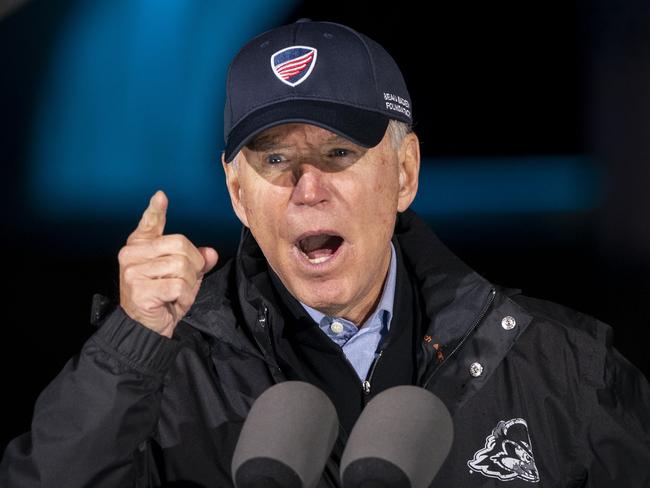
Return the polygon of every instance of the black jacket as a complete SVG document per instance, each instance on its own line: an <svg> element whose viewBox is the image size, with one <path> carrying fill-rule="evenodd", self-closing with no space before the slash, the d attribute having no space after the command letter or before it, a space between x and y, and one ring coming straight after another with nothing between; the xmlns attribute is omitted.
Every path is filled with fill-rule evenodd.
<svg viewBox="0 0 650 488"><path fill-rule="evenodd" d="M399 216L394 239L417 292L422 321L418 338L413 381L441 397L454 416L455 439L452 450L432 486L467 487L524 487L532 483L545 487L650 487L650 388L643 376L611 347L611 329L600 321L553 303L523 296L516 290L501 289L485 280L455 257L415 215L408 212ZM0 487L58 487L231 486L229 466L240 429L253 401L268 387L286 379L282 346L285 317L272 290L264 257L249 233L245 230L237 257L206 278L195 304L177 328L171 341L134 322L118 307L106 312L103 301L95 301L99 329L42 393L37 401L31 431L15 439L7 448L0 467ZM320 485L337 486L336 462L344 441L339 439Z"/></svg>

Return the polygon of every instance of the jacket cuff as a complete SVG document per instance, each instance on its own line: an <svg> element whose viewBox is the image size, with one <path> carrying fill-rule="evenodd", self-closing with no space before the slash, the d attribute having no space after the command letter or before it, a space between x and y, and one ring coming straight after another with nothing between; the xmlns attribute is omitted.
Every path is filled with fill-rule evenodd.
<svg viewBox="0 0 650 488"><path fill-rule="evenodd" d="M121 306L117 306L104 320L92 339L105 351L114 355L122 362L140 371L153 375L164 375L170 367L181 346L179 341L165 337L146 327L129 317Z"/></svg>

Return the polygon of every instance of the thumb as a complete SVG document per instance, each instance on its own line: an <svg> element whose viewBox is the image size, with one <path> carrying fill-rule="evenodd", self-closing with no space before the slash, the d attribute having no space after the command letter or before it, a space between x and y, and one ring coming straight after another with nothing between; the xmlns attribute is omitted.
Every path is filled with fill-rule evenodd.
<svg viewBox="0 0 650 488"><path fill-rule="evenodd" d="M217 252L214 248L208 247L199 247L198 249L204 259L205 263L201 273L204 274L208 273L217 263L219 257Z"/></svg>

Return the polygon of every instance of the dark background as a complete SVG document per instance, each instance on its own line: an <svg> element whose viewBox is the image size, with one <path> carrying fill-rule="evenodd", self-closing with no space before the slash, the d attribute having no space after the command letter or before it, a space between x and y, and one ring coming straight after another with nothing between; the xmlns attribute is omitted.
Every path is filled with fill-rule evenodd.
<svg viewBox="0 0 650 488"><path fill-rule="evenodd" d="M648 376L650 363L645 340L649 324L650 213L649 116L650 9L642 1L573 3L565 0L520 2L512 0L490 3L402 1L383 6L379 2L336 1L287 3L279 13L270 1L267 9L282 23L303 17L346 23L383 44L402 68L411 93L424 162L433 172L440 162L471 161L489 171L494 161L576 157L598 182L596 195L582 204L557 210L531 210L516 196L505 211L435 212L435 195L427 195L426 180L421 185L422 198L433 202L433 210L422 212L445 242L471 266L495 283L522 289L525 294L560 302L603 320L613 326L616 347ZM70 0L33 1L0 18L0 150L3 177L1 235L4 278L0 359L3 389L1 449L14 436L28 429L35 397L93 332L89 322L92 293L117 296L117 252L138 220L151 193L139 195L138 203L115 215L86 210L56 218L34 205L30 160L34 119L39 107L46 69L53 62L52 47L67 19L82 3ZM217 210L225 216L215 224L171 213L167 230L187 234L198 245L211 244L225 259L234 253L238 231L226 203ZM217 163L222 144L221 133L214 131L215 186L224 184ZM497 192L516 195L517 181L506 177L497 180ZM463 200L463 185L450 190ZM263 19L264 10L249 13ZM257 33L273 26L261 23ZM221 104L213 110L221 118Z"/></svg>

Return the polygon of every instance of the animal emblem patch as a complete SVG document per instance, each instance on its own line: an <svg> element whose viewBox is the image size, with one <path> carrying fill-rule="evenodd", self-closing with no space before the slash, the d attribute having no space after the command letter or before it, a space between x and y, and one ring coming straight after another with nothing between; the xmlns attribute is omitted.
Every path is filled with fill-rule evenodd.
<svg viewBox="0 0 650 488"><path fill-rule="evenodd" d="M534 459L527 423L524 419L517 418L505 421L500 421L486 440L484 448L476 452L473 458L467 463L472 472L478 472L487 477L495 478L505 481L519 479L529 482L535 483L539 482L539 474Z"/></svg>
<svg viewBox="0 0 650 488"><path fill-rule="evenodd" d="M271 56L271 66L274 73L282 82L294 87L307 79L311 73L315 65L317 57L317 49L306 46L291 46L278 51Z"/></svg>

